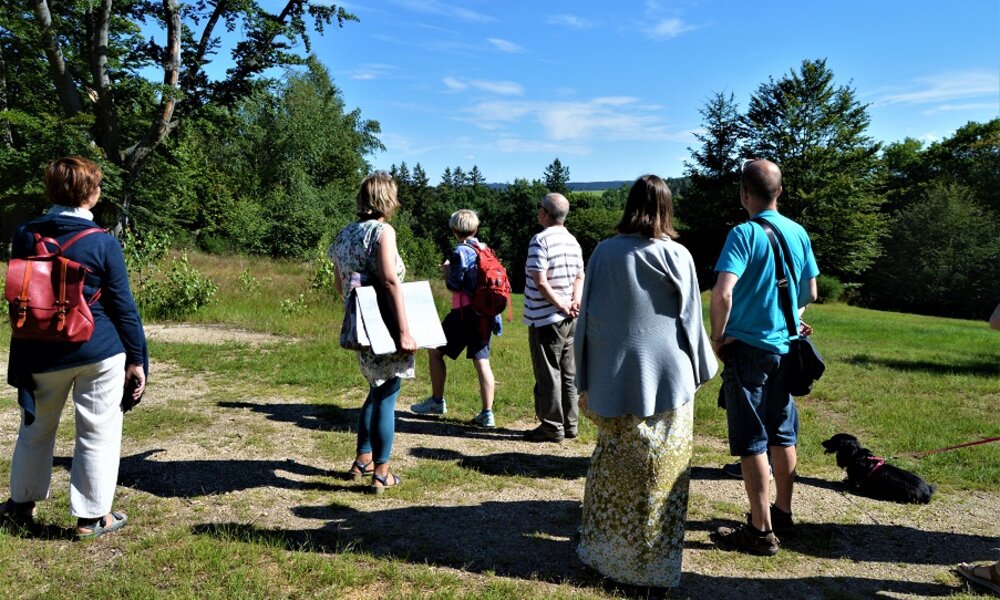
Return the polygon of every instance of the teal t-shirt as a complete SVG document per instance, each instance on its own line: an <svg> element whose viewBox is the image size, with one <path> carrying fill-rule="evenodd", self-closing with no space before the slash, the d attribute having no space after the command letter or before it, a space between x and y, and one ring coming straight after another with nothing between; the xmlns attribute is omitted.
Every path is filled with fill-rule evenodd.
<svg viewBox="0 0 1000 600"><path fill-rule="evenodd" d="M768 237L760 225L749 221L733 228L728 235L715 269L716 272L730 272L738 277L733 292L733 305L725 334L753 346L783 354L788 352L790 338L778 300L774 264ZM781 233L790 252L795 274L789 274L789 285L793 296L794 330L798 330L798 308L801 304L800 293L808 294L808 281L820 274L808 235L800 225L772 210L766 210L754 216L766 219Z"/></svg>

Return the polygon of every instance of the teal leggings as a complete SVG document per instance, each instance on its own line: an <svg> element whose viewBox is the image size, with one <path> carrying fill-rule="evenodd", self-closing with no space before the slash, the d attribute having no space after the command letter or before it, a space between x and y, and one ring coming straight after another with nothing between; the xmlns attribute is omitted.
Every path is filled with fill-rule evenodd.
<svg viewBox="0 0 1000 600"><path fill-rule="evenodd" d="M390 457L394 434L395 406L401 387L401 381L399 377L395 377L386 381L380 386L371 386L369 393L359 415L357 454L372 453L376 465L387 463Z"/></svg>

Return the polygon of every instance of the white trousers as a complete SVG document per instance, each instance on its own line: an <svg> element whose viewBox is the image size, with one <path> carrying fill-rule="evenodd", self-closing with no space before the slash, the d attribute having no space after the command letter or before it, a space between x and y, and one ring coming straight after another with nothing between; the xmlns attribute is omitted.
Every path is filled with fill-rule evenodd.
<svg viewBox="0 0 1000 600"><path fill-rule="evenodd" d="M118 475L121 447L123 416L120 406L125 382L125 354L121 353L100 362L51 372L33 374L36 390L36 420L29 426L25 425L23 416L12 460L10 491L12 500L18 503L48 499L50 490L56 432L63 409L71 390L75 407L76 438L70 478L70 514L79 518L98 518L111 512Z"/></svg>

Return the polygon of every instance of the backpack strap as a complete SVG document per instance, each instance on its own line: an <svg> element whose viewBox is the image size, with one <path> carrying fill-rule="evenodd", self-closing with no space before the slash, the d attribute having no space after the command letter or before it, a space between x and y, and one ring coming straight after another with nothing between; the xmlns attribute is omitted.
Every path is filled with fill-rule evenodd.
<svg viewBox="0 0 1000 600"><path fill-rule="evenodd" d="M770 245L774 262L776 285L779 303L786 321L789 339L797 337L798 333L795 329L794 310L792 306L791 289L788 278L795 275L787 247L781 234L767 220L757 216L752 221L758 224L767 235ZM781 248L784 252L779 251L779 241ZM786 263L788 267L787 273L785 269Z"/></svg>
<svg viewBox="0 0 1000 600"><path fill-rule="evenodd" d="M65 250L84 237L96 233L102 233L106 230L95 227L83 230L74 235L64 243L60 244L57 240L51 237L44 237L37 232L32 232L35 239L35 254L39 256L61 255ZM55 246L56 251L49 251L48 245Z"/></svg>

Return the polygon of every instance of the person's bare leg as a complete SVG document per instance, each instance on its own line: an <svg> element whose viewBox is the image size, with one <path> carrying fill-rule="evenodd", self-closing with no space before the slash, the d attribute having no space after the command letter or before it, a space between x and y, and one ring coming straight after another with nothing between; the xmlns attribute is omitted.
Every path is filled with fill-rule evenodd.
<svg viewBox="0 0 1000 600"><path fill-rule="evenodd" d="M430 375L432 387L432 396L439 398L443 398L444 394L447 370L443 353L439 350L431 347L428 351L428 358Z"/></svg>
<svg viewBox="0 0 1000 600"><path fill-rule="evenodd" d="M478 375L483 411L491 411L493 407L495 388L495 381L489 359L474 359L473 362Z"/></svg>
<svg viewBox="0 0 1000 600"><path fill-rule="evenodd" d="M741 457L741 464L745 486L750 504L752 525L759 530L769 532L772 528L769 505L770 499L769 481L770 477L767 455L763 453L758 455Z"/></svg>
<svg viewBox="0 0 1000 600"><path fill-rule="evenodd" d="M775 482L776 494L775 507L787 513L792 513L792 501L795 471L797 464L797 446L772 446L770 447Z"/></svg>

